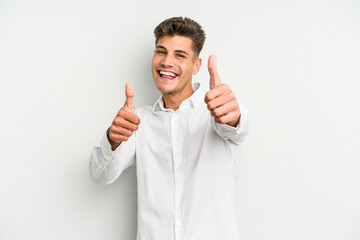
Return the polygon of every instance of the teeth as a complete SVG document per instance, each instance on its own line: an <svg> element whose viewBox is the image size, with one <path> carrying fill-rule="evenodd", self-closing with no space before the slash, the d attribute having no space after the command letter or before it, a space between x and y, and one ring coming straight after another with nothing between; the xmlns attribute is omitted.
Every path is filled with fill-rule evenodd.
<svg viewBox="0 0 360 240"><path fill-rule="evenodd" d="M170 72L160 71L160 74L165 75L171 76L172 77L176 77L176 75Z"/></svg>

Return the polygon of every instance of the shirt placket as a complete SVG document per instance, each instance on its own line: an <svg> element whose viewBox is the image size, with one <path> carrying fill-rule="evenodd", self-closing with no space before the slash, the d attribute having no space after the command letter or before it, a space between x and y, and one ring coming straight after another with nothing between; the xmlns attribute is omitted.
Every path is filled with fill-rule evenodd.
<svg viewBox="0 0 360 240"><path fill-rule="evenodd" d="M174 181L175 189L174 202L175 232L175 239L177 240L181 239L182 225L181 204L181 200L183 189L183 179L182 162L181 143L179 137L179 131L182 129L179 129L179 113L174 112L171 117L171 129L173 158L174 164L173 163L174 169Z"/></svg>

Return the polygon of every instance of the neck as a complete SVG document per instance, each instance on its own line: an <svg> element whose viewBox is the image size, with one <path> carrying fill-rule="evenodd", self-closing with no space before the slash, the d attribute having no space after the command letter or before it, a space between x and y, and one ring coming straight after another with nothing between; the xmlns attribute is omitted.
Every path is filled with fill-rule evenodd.
<svg viewBox="0 0 360 240"><path fill-rule="evenodd" d="M178 94L173 94L169 93L167 94L163 94L163 97L165 108L170 109L171 109L174 111L176 111L180 106L182 102L191 96L194 92L192 88L190 89L192 90L186 93Z"/></svg>

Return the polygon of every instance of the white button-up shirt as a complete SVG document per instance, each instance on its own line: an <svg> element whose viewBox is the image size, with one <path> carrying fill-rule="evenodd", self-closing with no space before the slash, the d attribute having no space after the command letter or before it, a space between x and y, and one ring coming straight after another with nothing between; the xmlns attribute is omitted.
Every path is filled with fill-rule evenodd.
<svg viewBox="0 0 360 240"><path fill-rule="evenodd" d="M239 125L235 128L227 125L216 123L210 113L204 101L205 93L198 83L192 86L195 91L192 96L182 102L178 110L165 109L162 97L157 101L153 107L147 106L136 109L136 113L141 120L139 128L127 141L122 143L116 150L112 151L106 135L93 150L90 161L90 170L92 178L96 183L108 184L116 180L123 170L136 163L138 198L138 223L137 240L238 240L239 236L237 227L235 198L237 187L237 168L239 160L237 153L241 143L247 133L247 110L240 104L241 117Z"/></svg>

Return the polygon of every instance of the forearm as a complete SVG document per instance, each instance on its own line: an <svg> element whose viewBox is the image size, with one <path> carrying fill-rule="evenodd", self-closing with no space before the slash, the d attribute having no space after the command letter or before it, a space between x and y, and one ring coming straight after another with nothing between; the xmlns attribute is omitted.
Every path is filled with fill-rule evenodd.
<svg viewBox="0 0 360 240"><path fill-rule="evenodd" d="M93 148L92 153L90 158L89 167L90 175L92 179L95 183L102 184L109 184L116 180L123 171L125 169L135 163L135 158L134 160L135 152L135 148L134 139L127 144L127 146L124 146L124 149L120 149L120 147L115 151L111 151L111 146L107 138L107 134L105 134L101 140L98 145Z"/></svg>

